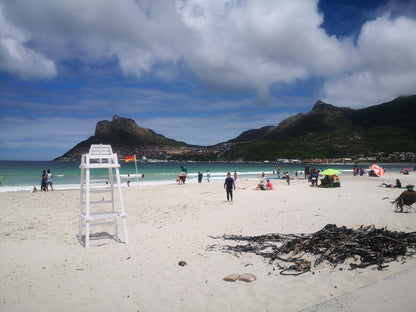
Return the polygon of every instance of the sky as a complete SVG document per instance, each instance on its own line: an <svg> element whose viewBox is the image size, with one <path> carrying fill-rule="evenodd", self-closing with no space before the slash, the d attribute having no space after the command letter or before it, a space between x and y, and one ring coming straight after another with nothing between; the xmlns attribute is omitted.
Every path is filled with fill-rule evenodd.
<svg viewBox="0 0 416 312"><path fill-rule="evenodd" d="M412 0L319 0L103 0L0 0L0 160L51 160L63 154L81 141L93 135L97 121L112 119L114 115L134 119L139 126L151 129L169 138L197 145L210 145L233 139L245 130L278 125L283 119L301 112L308 113L318 99L340 107L363 108L392 100L399 96L416 94L416 1Z"/></svg>

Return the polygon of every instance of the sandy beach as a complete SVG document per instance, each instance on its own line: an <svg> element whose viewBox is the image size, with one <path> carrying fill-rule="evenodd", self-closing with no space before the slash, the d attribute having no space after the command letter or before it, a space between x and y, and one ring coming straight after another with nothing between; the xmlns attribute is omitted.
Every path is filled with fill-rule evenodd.
<svg viewBox="0 0 416 312"><path fill-rule="evenodd" d="M0 311L260 311L367 311L371 310L386 311L393 306L401 311L416 311L416 291L414 284L416 256L389 263L387 268L381 271L374 267L349 270L349 260L335 268L325 263L300 276L281 276L277 268L261 257L250 254L235 255L221 251L219 247L229 242L210 237L225 234L259 235L270 233L313 233L330 223L340 226L374 225L378 228L385 227L392 231L416 232L416 213L395 213L390 202L404 190L379 187L382 182L393 183L399 177L403 186L416 183L415 173L405 176L387 172L385 179L341 175L341 188L330 189L312 188L305 179L293 180L289 187L284 180L273 180L276 189L272 191L253 191L257 181L238 181L233 204L227 202L222 183L210 183L123 188L129 243L125 244L108 238L92 239L90 251L83 248L78 241L79 190L38 193L18 192L0 193L0 248L1 252L0 269ZM232 273L252 273L258 278L252 283L223 281L223 277ZM93 232L112 232L111 227L97 228ZM350 301L350 305L334 304L336 300ZM180 260L187 262L187 266L178 266ZM124 237L120 226L120 238ZM208 248L215 244L218 248Z"/></svg>

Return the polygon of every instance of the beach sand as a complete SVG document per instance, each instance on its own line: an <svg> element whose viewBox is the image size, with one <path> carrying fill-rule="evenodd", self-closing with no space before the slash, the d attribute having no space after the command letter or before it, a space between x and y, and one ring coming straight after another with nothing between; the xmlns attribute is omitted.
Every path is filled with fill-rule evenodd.
<svg viewBox="0 0 416 312"><path fill-rule="evenodd" d="M261 257L251 254L236 255L224 252L218 249L231 242L211 238L224 234L258 235L270 233L313 233L330 223L340 226L373 225L393 231L416 232L416 213L395 213L390 202L404 190L378 187L383 182L392 183L399 177L403 185L416 184L416 175L402 176L387 172L386 179L341 175L341 188L331 189L312 188L305 179L293 180L289 187L284 180L273 180L276 191L253 191L258 181L238 181L233 204L227 202L222 183L210 183L123 188L129 243L125 244L106 238L92 240L90 249L86 250L78 242L79 191L73 190L42 193L0 193L0 253L0 311L260 311L388 311L393 306L401 311L416 311L416 290L414 283L416 276L416 256L388 263L389 267L379 272L374 266L363 269L348 270L350 260L334 268L325 263L300 276L281 276L276 266ZM227 282L222 279L230 273L252 273L258 278L253 282ZM93 227L92 232L112 232L111 227ZM187 262L185 266L177 265L180 260ZM119 236L124 238L121 226Z"/></svg>

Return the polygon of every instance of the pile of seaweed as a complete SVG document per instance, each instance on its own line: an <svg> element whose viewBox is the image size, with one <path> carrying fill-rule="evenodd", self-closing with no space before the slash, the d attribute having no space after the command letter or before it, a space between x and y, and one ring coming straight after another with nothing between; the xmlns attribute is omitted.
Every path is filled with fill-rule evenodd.
<svg viewBox="0 0 416 312"><path fill-rule="evenodd" d="M227 252L238 253L253 253L268 259L271 264L276 263L281 268L280 275L297 275L305 273L311 270L311 261L304 258L314 258L314 268L327 260L334 268L348 259L354 259L354 263L350 263L351 269L368 267L375 264L379 270L387 267L386 263L396 260L400 256L408 256L414 254L416 246L416 232L393 232L384 228L378 229L373 226L362 226L355 228L338 227L333 224L327 224L323 229L311 234L271 234L256 236L226 235L211 238L247 242L245 245L223 246L221 249ZM289 265L280 265L279 261L289 263Z"/></svg>

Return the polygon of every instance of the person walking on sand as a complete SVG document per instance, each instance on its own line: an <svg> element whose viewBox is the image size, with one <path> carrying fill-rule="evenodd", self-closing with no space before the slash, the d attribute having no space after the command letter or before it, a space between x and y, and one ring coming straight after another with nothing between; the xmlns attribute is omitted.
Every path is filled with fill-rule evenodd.
<svg viewBox="0 0 416 312"><path fill-rule="evenodd" d="M290 185L290 177L287 171L285 174L285 175L287 182L288 185Z"/></svg>
<svg viewBox="0 0 416 312"><path fill-rule="evenodd" d="M50 171L50 169L48 169L47 172L47 178L46 183L47 191L49 191L49 186L51 187L51 191L53 191L53 188L52 183L53 177Z"/></svg>
<svg viewBox="0 0 416 312"><path fill-rule="evenodd" d="M130 187L131 177L130 179L130 174L128 174L126 181L127 182L127 186Z"/></svg>
<svg viewBox="0 0 416 312"><path fill-rule="evenodd" d="M231 176L231 174L229 171L227 174L227 178L226 178L224 183L224 187L226 190L227 197L227 201L229 201L231 198L231 202L233 202L233 188L235 191L235 185L234 180Z"/></svg>

